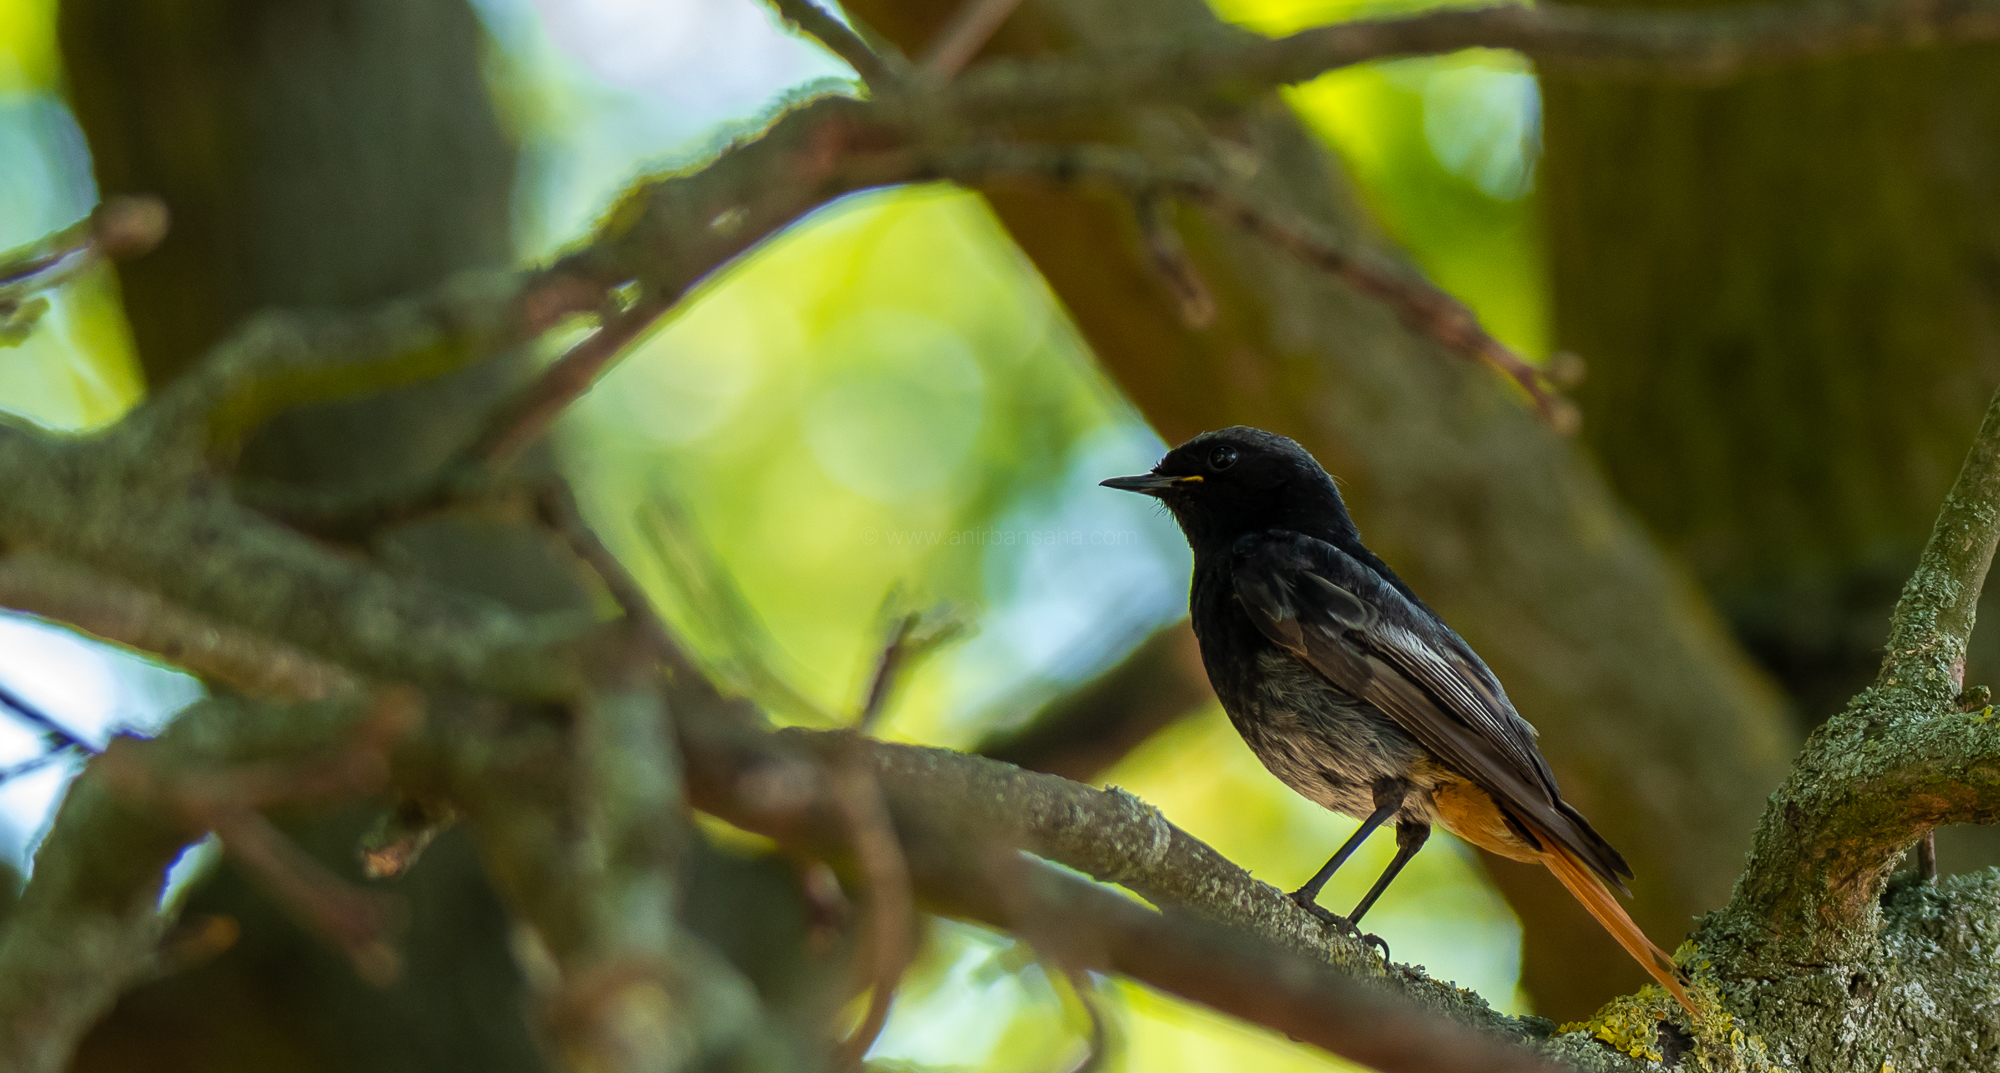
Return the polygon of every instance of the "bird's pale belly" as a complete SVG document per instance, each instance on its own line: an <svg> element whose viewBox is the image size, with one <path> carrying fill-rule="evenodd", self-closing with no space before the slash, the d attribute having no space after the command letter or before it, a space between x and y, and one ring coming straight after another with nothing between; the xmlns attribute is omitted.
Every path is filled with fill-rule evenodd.
<svg viewBox="0 0 2000 1073"><path fill-rule="evenodd" d="M1384 781L1402 780L1410 789L1397 819L1428 824L1440 822L1431 792L1440 784L1459 779L1436 762L1427 750L1386 715L1329 685L1321 676L1283 653L1267 652L1258 659L1258 672L1247 689L1224 701L1232 721L1249 746L1271 773L1293 790L1324 807L1363 819L1375 810L1374 787Z"/></svg>

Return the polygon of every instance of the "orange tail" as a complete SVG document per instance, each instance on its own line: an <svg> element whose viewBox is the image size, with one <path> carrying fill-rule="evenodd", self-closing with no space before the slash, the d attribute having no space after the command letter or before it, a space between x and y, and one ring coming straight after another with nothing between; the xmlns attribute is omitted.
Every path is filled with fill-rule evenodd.
<svg viewBox="0 0 2000 1073"><path fill-rule="evenodd" d="M1561 848L1552 847L1538 856L1540 860L1616 941L1680 1002L1691 1017L1695 1017L1695 1009L1680 980L1670 957L1653 944L1629 916L1613 894L1586 866Z"/></svg>

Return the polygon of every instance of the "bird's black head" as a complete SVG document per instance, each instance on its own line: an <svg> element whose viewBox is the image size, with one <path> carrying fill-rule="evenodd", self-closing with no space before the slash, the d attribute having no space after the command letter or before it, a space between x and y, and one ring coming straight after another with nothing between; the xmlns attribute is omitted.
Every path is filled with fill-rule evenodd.
<svg viewBox="0 0 2000 1073"><path fill-rule="evenodd" d="M1225 551L1242 534L1273 529L1288 529L1341 545L1358 542L1358 535L1332 478L1302 446L1288 438L1245 425L1201 434L1169 452L1151 473L1105 480L1102 485L1157 497L1171 510L1197 554Z"/></svg>

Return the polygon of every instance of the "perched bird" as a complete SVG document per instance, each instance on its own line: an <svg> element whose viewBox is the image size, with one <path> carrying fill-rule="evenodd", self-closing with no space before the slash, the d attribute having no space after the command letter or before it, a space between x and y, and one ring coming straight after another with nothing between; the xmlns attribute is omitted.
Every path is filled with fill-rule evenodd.
<svg viewBox="0 0 2000 1073"><path fill-rule="evenodd" d="M1363 821L1352 837L1291 898L1310 910L1330 876L1376 828L1394 821L1398 852L1345 922L1355 925L1425 842L1434 823L1504 858L1543 864L1632 956L1693 1014L1692 1006L1669 958L1643 934L1612 894L1632 874L1624 860L1563 797L1536 743L1536 730L1516 712L1495 676L1474 651L1364 544L1332 478L1298 442L1261 430L1240 426L1202 434L1172 450L1150 473L1109 479L1102 485L1156 497L1172 512L1194 552L1191 615L1207 675L1232 723L1268 770L1307 799Z"/></svg>

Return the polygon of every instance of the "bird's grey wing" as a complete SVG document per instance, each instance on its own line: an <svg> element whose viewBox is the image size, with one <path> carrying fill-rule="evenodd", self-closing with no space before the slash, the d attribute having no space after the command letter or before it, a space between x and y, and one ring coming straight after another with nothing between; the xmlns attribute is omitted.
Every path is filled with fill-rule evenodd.
<svg viewBox="0 0 2000 1073"><path fill-rule="evenodd" d="M1496 679L1466 644L1424 608L1413 603L1373 569L1330 544L1300 534L1276 531L1244 537L1234 548L1233 578L1237 597L1258 629L1271 641L1316 670L1337 687L1381 710L1452 768L1488 792L1530 831L1555 838L1611 880L1630 874L1621 857L1561 799L1551 772L1537 750L1533 728L1515 712Z"/></svg>

